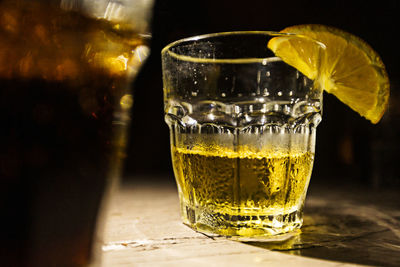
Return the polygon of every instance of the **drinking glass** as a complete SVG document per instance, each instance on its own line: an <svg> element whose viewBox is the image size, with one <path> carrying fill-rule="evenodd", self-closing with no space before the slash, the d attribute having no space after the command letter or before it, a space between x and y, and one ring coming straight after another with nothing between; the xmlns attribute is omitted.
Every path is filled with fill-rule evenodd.
<svg viewBox="0 0 400 267"><path fill-rule="evenodd" d="M162 59L165 117L170 130L172 162L180 199L180 209L183 222L197 231L212 235L221 235L240 240L275 240L287 237L302 225L302 212L314 160L316 128L321 120L322 104L322 91L314 86L314 82L273 54L266 46L271 38L282 36L302 41L304 37L291 34L252 31L219 33L197 36L173 42L162 50Z"/></svg>
<svg viewBox="0 0 400 267"><path fill-rule="evenodd" d="M0 166L0 209L1 213L0 232L2 266L84 266L100 264L96 255L101 246L101 225L107 200L113 187L118 183L124 152L132 102L131 83L149 52L148 43L149 18L152 10L152 0L1 0L0 5Z"/></svg>

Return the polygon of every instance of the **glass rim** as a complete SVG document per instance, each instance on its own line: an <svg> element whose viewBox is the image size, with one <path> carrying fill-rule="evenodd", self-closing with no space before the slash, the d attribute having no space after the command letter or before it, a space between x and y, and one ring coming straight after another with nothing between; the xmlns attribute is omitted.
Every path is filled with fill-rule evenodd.
<svg viewBox="0 0 400 267"><path fill-rule="evenodd" d="M167 54L172 57L179 60L184 61L200 63L229 63L233 64L240 63L259 63L266 64L270 62L283 61L278 57L254 57L232 58L204 58L178 54L170 50L174 47L189 42L205 40L209 38L224 36L247 35L263 35L273 37L277 37L281 36L286 37L297 37L306 39L314 42L322 48L325 49L325 45L319 41L307 36L302 35L294 33L285 33L274 31L228 31L224 32L220 32L204 34L179 39L168 44L161 50L161 55Z"/></svg>

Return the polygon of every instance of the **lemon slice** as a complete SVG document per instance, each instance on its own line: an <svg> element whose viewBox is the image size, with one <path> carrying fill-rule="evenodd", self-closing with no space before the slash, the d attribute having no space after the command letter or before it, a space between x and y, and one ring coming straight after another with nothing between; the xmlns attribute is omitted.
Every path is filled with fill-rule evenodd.
<svg viewBox="0 0 400 267"><path fill-rule="evenodd" d="M269 41L268 46L274 53L284 61L297 69L309 78L315 80L318 87L334 95L340 100L362 116L374 123L379 122L388 105L389 91L389 80L383 63L378 54L365 42L359 38L349 33L335 28L322 25L308 25L299 25L286 28L282 32L295 34L300 37L286 36L275 37Z"/></svg>

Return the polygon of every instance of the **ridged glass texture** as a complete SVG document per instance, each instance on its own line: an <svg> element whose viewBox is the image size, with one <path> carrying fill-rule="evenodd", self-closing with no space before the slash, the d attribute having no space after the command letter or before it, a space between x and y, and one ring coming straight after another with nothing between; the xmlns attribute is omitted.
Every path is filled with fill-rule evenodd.
<svg viewBox="0 0 400 267"><path fill-rule="evenodd" d="M203 36L176 42L165 48L162 53L165 106L165 119L170 128L171 148L174 171L179 193L183 221L193 229L210 234L229 236L243 240L266 239L295 230L302 226L302 211L314 159L316 128L321 119L322 93L313 86L313 82L298 71L285 63L268 51L267 45L271 32L239 32Z"/></svg>

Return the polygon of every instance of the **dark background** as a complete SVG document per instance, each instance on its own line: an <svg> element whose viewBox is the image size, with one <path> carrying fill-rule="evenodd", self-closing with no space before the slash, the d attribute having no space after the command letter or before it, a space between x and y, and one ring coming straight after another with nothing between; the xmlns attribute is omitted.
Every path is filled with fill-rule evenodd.
<svg viewBox="0 0 400 267"><path fill-rule="evenodd" d="M373 125L329 94L324 93L324 109L323 120L318 128L317 135L316 157L312 181L327 183L340 182L358 184L376 187L400 186L400 165L397 160L400 150L400 137L399 48L397 35L398 29L396 25L400 0L385 0L376 2L354 1L327 1L305 0L301 1L235 0L211 0L193 1L161 0L156 2L153 12L151 54L141 71L134 85L134 103L131 135L125 169L125 179L139 179L145 175L153 175L163 177L172 177L172 169L169 151L169 137L168 128L164 121L160 52L163 47L174 40L204 33L239 30L280 30L288 26L311 23L328 25L343 29L360 37L372 46L381 56L386 66L391 83L391 96L389 109L377 125Z"/></svg>

